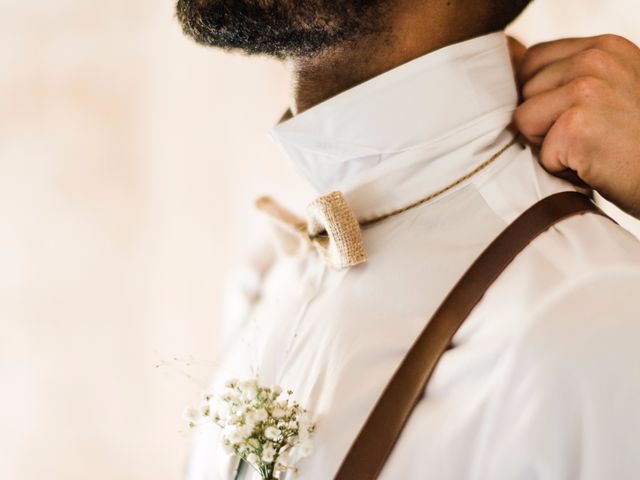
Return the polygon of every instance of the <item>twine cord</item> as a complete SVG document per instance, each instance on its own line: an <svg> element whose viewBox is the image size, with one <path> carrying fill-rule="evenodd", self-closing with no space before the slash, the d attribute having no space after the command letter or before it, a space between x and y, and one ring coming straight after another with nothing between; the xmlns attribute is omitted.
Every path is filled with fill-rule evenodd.
<svg viewBox="0 0 640 480"><path fill-rule="evenodd" d="M372 218L360 221L359 222L360 227L367 227L375 224L394 216L401 214L418 207L448 192L479 173L495 162L510 148L518 142L515 138L497 152L490 158L471 171L455 181L441 189L406 206ZM313 239L327 236L326 229L309 236Z"/></svg>

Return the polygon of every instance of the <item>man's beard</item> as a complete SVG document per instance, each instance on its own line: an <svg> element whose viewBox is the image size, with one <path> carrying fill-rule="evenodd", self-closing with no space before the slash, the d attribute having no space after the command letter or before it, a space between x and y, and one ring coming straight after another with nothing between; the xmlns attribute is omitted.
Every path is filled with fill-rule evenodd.
<svg viewBox="0 0 640 480"><path fill-rule="evenodd" d="M385 30L384 6L394 2L382 0L177 0L177 16L185 33L198 43L230 50L240 50L250 54L260 54L278 57L311 57L343 44L381 33Z"/></svg>

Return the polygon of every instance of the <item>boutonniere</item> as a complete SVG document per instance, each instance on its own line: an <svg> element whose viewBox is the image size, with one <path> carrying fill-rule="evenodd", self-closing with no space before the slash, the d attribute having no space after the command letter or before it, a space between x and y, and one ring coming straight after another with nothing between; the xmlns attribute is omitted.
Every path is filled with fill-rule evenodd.
<svg viewBox="0 0 640 480"><path fill-rule="evenodd" d="M202 405L198 408L190 408L184 413L191 427L208 422L212 422L222 429L223 447L227 453L238 456L256 470L264 480L273 480L279 478L281 472L291 470L297 473L296 464L312 452L312 445L310 437L315 427L310 418L309 412L292 399L292 391L283 392L279 386L261 387L256 380L242 381L234 380L227 381L225 390L220 396L204 395Z"/></svg>

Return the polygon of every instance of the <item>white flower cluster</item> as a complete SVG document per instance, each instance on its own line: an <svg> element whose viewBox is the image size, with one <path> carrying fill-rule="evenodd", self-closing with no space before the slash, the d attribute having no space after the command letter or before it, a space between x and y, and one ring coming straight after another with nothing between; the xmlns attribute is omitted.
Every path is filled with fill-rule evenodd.
<svg viewBox="0 0 640 480"><path fill-rule="evenodd" d="M211 421L222 428L224 448L228 453L237 455L257 470L263 479L272 480L278 477L280 473L289 470L296 471L295 465L312 451L310 436L314 429L309 413L297 403L291 400L292 390L284 394L279 386L261 388L256 380L240 381L234 379L226 382L226 389L219 398L204 394L202 405L198 408L190 408L184 413L191 427Z"/></svg>

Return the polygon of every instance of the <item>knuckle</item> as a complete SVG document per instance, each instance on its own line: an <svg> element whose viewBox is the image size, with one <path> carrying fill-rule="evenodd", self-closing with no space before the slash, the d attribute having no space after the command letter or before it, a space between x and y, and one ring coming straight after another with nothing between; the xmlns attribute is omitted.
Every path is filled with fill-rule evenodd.
<svg viewBox="0 0 640 480"><path fill-rule="evenodd" d="M600 45L607 46L613 45L618 43L618 42L623 38L619 36L614 34L608 33L606 34L602 34L597 37L597 41Z"/></svg>
<svg viewBox="0 0 640 480"><path fill-rule="evenodd" d="M573 107L564 113L560 121L563 130L568 139L575 140L579 138L585 132L586 126L586 116L584 110L577 107Z"/></svg>
<svg viewBox="0 0 640 480"><path fill-rule="evenodd" d="M601 48L614 50L619 49L626 49L631 47L638 48L632 42L625 38L621 36L613 34L605 34L597 37L597 43Z"/></svg>
<svg viewBox="0 0 640 480"><path fill-rule="evenodd" d="M584 51L579 54L578 61L586 68L593 71L602 71L607 69L611 62L610 54L604 50L597 48L593 48Z"/></svg>
<svg viewBox="0 0 640 480"><path fill-rule="evenodd" d="M577 97L581 100L586 100L590 99L601 92L603 86L601 81L595 77L589 76L584 76L576 79L571 83L571 87L574 94Z"/></svg>

